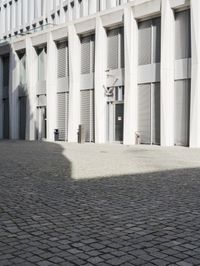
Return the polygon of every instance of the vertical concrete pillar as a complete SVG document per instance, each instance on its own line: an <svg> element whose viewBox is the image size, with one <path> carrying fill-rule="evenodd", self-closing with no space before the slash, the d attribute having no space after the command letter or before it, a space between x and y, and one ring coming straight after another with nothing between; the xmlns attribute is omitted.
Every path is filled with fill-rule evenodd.
<svg viewBox="0 0 200 266"><path fill-rule="evenodd" d="M4 138L3 137L3 99L2 101L3 97L3 63L1 55L0 58L0 139Z"/></svg>
<svg viewBox="0 0 200 266"><path fill-rule="evenodd" d="M89 2L89 0L85 0L83 3L83 16L88 16Z"/></svg>
<svg viewBox="0 0 200 266"><path fill-rule="evenodd" d="M32 44L31 38L27 36L26 39L26 63L27 83L27 94L28 92L27 101L27 118L26 139L29 140L35 140L36 138L36 87L37 67L37 57L36 52Z"/></svg>
<svg viewBox="0 0 200 266"><path fill-rule="evenodd" d="M11 6L11 11L12 21L11 28L12 34L15 27L15 2L13 2Z"/></svg>
<svg viewBox="0 0 200 266"><path fill-rule="evenodd" d="M175 22L174 13L170 6L170 0L162 0L161 21L161 146L174 146L174 57L175 35Z"/></svg>
<svg viewBox="0 0 200 266"><path fill-rule="evenodd" d="M21 17L22 17L21 13L22 15L22 5L21 1L18 0L18 4L17 2L18 7L16 15L17 16L18 24L19 29L22 24Z"/></svg>
<svg viewBox="0 0 200 266"><path fill-rule="evenodd" d="M9 2L7 5L7 31L11 31L13 29L10 28L10 24L11 10L11 5Z"/></svg>
<svg viewBox="0 0 200 266"><path fill-rule="evenodd" d="M106 1L108 0L100 0L101 10L105 10L106 8Z"/></svg>
<svg viewBox="0 0 200 266"><path fill-rule="evenodd" d="M24 23L27 24L28 22L28 0L24 0L24 4L23 2L24 6Z"/></svg>
<svg viewBox="0 0 200 266"><path fill-rule="evenodd" d="M47 74L46 81L47 101L47 140L52 141L54 140L54 130L56 127L56 110L57 112L56 103L56 85L57 81L56 76L56 50L56 45L52 38L52 33L49 33L49 35L47 45Z"/></svg>
<svg viewBox="0 0 200 266"><path fill-rule="evenodd" d="M100 17L98 16L96 19L95 52L95 142L98 143L105 143L106 141L106 99L105 95L106 79L107 57L107 38L106 29L103 27L102 22Z"/></svg>
<svg viewBox="0 0 200 266"><path fill-rule="evenodd" d="M62 2L61 4L60 11L60 23L65 23L65 13Z"/></svg>
<svg viewBox="0 0 200 266"><path fill-rule="evenodd" d="M75 17L76 19L80 18L80 2L79 1L75 1L74 5L75 13Z"/></svg>
<svg viewBox="0 0 200 266"><path fill-rule="evenodd" d="M75 26L71 23L68 27L68 34L69 56L69 72L70 76L69 83L69 124L68 141L71 142L77 142L77 136L78 126L80 123L80 72L81 52L81 48L80 39L76 32Z"/></svg>
<svg viewBox="0 0 200 266"><path fill-rule="evenodd" d="M10 124L10 138L13 139L18 139L19 135L19 109L18 91L19 77L19 60L17 55L13 48L12 44L10 50L9 78L9 112L10 120L9 118Z"/></svg>
<svg viewBox="0 0 200 266"><path fill-rule="evenodd" d="M124 111L124 144L128 145L135 144L135 133L137 130L137 79L138 57L138 28L137 21L134 19L132 10L130 6L126 6L124 12L124 25L125 59L125 88Z"/></svg>
<svg viewBox="0 0 200 266"><path fill-rule="evenodd" d="M2 8L2 25L1 23L2 27L2 33L3 35L6 31L6 9L3 5Z"/></svg>
<svg viewBox="0 0 200 266"><path fill-rule="evenodd" d="M200 147L200 33L199 29L200 25L200 18L199 14L200 6L200 1L198 0L191 0L191 40L192 44L191 47L192 51L191 66L191 96L190 129L190 147Z"/></svg>
<svg viewBox="0 0 200 266"><path fill-rule="evenodd" d="M97 7L97 1L96 0L94 1L95 0L90 0L88 4L88 6L89 14L93 14L96 13Z"/></svg>
<svg viewBox="0 0 200 266"><path fill-rule="evenodd" d="M29 1L29 8L28 10L29 12L28 18L30 25L33 20L34 20L35 6L35 1Z"/></svg>

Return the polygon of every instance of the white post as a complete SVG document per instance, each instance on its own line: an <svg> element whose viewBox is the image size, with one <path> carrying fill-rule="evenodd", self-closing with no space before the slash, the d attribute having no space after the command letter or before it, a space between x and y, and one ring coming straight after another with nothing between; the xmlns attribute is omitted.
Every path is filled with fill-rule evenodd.
<svg viewBox="0 0 200 266"><path fill-rule="evenodd" d="M81 48L80 39L76 32L75 26L71 23L68 27L68 33L69 55L69 68L70 72L69 83L69 124L68 141L71 142L77 142L77 135L78 127L80 123L80 72L81 52Z"/></svg>
<svg viewBox="0 0 200 266"><path fill-rule="evenodd" d="M199 14L200 6L200 1L198 0L191 0L191 40L192 44L191 49L192 49L191 68L192 73L191 74L191 100L190 127L190 147L200 147L200 34L199 30L200 24L200 18Z"/></svg>
<svg viewBox="0 0 200 266"><path fill-rule="evenodd" d="M56 127L56 113L57 109L56 102L57 104L56 98L57 100L56 89L56 84L57 80L56 75L56 49L56 45L54 41L53 40L52 35L50 32L49 35L47 46L47 76L46 81L47 101L47 140L52 141L54 140L54 130Z"/></svg>
<svg viewBox="0 0 200 266"><path fill-rule="evenodd" d="M28 92L27 101L27 120L26 139L31 140L35 140L36 138L36 87L37 67L37 57L36 52L33 46L32 47L32 42L30 37L26 37L26 59L27 57L26 63L27 83L27 94Z"/></svg>
<svg viewBox="0 0 200 266"><path fill-rule="evenodd" d="M19 60L17 55L12 46L11 44L10 53L10 58L9 63L10 61L9 68L9 103L10 131L10 138L13 139L18 139L19 135L19 103L18 94L19 74Z"/></svg>
<svg viewBox="0 0 200 266"><path fill-rule="evenodd" d="M174 146L174 54L175 36L174 32L175 26L175 22L174 13L170 6L170 0L162 0L161 23L161 82L161 139L161 146Z"/></svg>
<svg viewBox="0 0 200 266"><path fill-rule="evenodd" d="M125 63L125 88L124 111L124 144L128 145L135 144L135 133L137 130L137 79L138 57L138 28L137 21L134 19L133 14L131 7L127 6L124 11L124 31Z"/></svg>
<svg viewBox="0 0 200 266"><path fill-rule="evenodd" d="M106 86L106 78L107 56L107 38L106 29L103 27L102 22L100 17L98 16L96 20L96 25L95 56L95 137L96 143L105 143L106 141L106 100L104 87Z"/></svg>

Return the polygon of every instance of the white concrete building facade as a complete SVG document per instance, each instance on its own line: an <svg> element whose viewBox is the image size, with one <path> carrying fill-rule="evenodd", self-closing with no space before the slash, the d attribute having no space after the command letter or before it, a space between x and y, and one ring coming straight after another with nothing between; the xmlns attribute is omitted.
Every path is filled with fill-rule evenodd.
<svg viewBox="0 0 200 266"><path fill-rule="evenodd" d="M82 0L5 0L0 2L0 139L54 140L54 133L57 128L59 141L78 142L77 134L79 125L84 125L84 141L97 143L118 142L128 145L133 145L137 143L170 146L179 145L193 147L200 147L200 21L199 15L200 11L200 5L199 0Z"/></svg>

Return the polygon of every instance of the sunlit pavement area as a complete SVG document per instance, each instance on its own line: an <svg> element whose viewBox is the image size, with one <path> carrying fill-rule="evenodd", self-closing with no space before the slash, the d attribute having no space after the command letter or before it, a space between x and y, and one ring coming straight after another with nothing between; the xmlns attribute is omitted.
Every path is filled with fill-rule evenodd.
<svg viewBox="0 0 200 266"><path fill-rule="evenodd" d="M177 265L181 266L200 265L200 150L179 147L171 148L163 148L155 146L125 146L118 144L108 145L55 143L41 142L22 142L1 141L0 146L0 265L18 265L22 266L35 265L41 266L52 265L96 265L103 266L122 265L126 266L133 265Z"/></svg>

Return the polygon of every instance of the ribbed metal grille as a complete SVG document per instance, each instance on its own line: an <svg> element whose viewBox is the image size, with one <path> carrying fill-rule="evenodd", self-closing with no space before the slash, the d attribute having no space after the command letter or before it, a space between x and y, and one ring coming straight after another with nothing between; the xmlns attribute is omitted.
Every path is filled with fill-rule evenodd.
<svg viewBox="0 0 200 266"><path fill-rule="evenodd" d="M143 84L138 86L138 130L140 134L141 138L141 143L146 144L152 143L151 142L151 85L149 84Z"/></svg>
<svg viewBox="0 0 200 266"><path fill-rule="evenodd" d="M191 31L190 16L190 12L191 11L187 10L177 13L176 12L175 21L175 44L176 42L175 49L175 58L176 60L180 59L189 58L191 57Z"/></svg>
<svg viewBox="0 0 200 266"><path fill-rule="evenodd" d="M150 64L151 62L151 25L152 21L150 20L142 22L141 21L138 25L139 31L139 37L138 35L139 41L139 45L138 50L139 48L138 55L138 61L139 65L143 65Z"/></svg>
<svg viewBox="0 0 200 266"><path fill-rule="evenodd" d="M86 142L90 142L94 141L94 127L95 129L94 120L94 90L83 90L85 91L81 91L81 124L84 125L85 135L85 140Z"/></svg>
<svg viewBox="0 0 200 266"><path fill-rule="evenodd" d="M153 63L158 63L160 62L160 58L161 42L161 19L159 18L155 18L157 19L153 19L152 22L153 37L152 44L153 52L152 50L153 54L152 57Z"/></svg>
<svg viewBox="0 0 200 266"><path fill-rule="evenodd" d="M91 38L91 72L95 72L95 35L92 35Z"/></svg>
<svg viewBox="0 0 200 266"><path fill-rule="evenodd" d="M90 73L90 41L91 37L89 36L85 37L83 37L81 41L81 74L86 74Z"/></svg>
<svg viewBox="0 0 200 266"><path fill-rule="evenodd" d="M160 83L155 83L151 84L144 84L138 85L138 130L140 134L141 138L141 143L146 144L160 144Z"/></svg>
<svg viewBox="0 0 200 266"><path fill-rule="evenodd" d="M69 94L67 93L58 93L57 96L57 104L58 108L57 115L57 122L59 133L59 140L61 140L66 141L68 138L68 125L69 101Z"/></svg>
<svg viewBox="0 0 200 266"><path fill-rule="evenodd" d="M175 107L174 105L175 116L174 124L175 130L175 145L179 145L188 146L189 144L189 131L190 103L190 81L188 80L177 80L179 81L175 81Z"/></svg>
<svg viewBox="0 0 200 266"><path fill-rule="evenodd" d="M66 77L68 74L68 51L67 42L65 41L66 42L61 42L57 44L58 53L57 62L57 77L60 78Z"/></svg>
<svg viewBox="0 0 200 266"><path fill-rule="evenodd" d="M108 40L108 68L111 69L116 69L118 68L118 64L119 46L119 30L117 29L112 29L114 30L110 30L107 32Z"/></svg>
<svg viewBox="0 0 200 266"><path fill-rule="evenodd" d="M123 68L124 68L124 63L125 65L124 58L124 28L120 28L119 35L120 33L120 67Z"/></svg>
<svg viewBox="0 0 200 266"><path fill-rule="evenodd" d="M160 83L153 83L151 87L151 125L152 129L151 134L152 134L151 138L152 140L152 144L160 144Z"/></svg>

